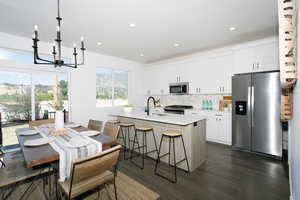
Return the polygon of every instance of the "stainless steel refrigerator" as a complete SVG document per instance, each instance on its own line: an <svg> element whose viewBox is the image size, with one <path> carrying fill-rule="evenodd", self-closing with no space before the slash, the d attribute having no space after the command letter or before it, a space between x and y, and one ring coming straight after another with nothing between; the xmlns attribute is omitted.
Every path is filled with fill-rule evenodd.
<svg viewBox="0 0 300 200"><path fill-rule="evenodd" d="M281 89L279 71L272 71L270 72L264 72L241 74L237 74L232 77L232 99L233 103L232 110L232 141L233 149L243 150L258 153L269 155L277 157L282 157L282 132L280 116Z"/></svg>

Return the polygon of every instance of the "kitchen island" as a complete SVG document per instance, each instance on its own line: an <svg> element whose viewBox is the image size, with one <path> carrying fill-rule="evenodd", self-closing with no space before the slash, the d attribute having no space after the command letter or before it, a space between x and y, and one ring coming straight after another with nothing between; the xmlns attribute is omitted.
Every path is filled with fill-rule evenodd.
<svg viewBox="0 0 300 200"><path fill-rule="evenodd" d="M159 143L161 139L161 132L168 129L175 130L181 130L187 154L188 161L190 166L190 170L192 171L199 167L206 159L206 118L199 116L171 114L164 114L160 113L156 114L150 114L148 117L146 113L140 112L134 112L130 113L118 113L112 115L122 122L133 122L136 126L140 126L144 125L153 127L156 140L159 149ZM183 147L181 140L175 140L176 150L176 160L180 160L184 158L184 154ZM148 147L148 151L155 150L155 145L153 139L152 134L148 134L147 143ZM161 149L160 155L165 154L169 149L169 143L168 139L164 138ZM177 167L187 170L186 162L181 162ZM134 134L133 129L129 132L129 136L133 141ZM154 159L158 158L156 153L152 153L148 155ZM160 160L164 162L168 162L168 156L165 156ZM173 162L173 149L171 146L171 165ZM140 134L139 143L142 144L142 134Z"/></svg>

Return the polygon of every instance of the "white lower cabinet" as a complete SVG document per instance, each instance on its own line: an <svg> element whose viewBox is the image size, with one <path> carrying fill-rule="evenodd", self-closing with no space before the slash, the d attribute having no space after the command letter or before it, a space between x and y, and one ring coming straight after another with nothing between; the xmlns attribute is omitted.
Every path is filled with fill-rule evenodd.
<svg viewBox="0 0 300 200"><path fill-rule="evenodd" d="M188 114L206 116L207 118L206 131L207 141L208 141L230 145L231 145L232 135L231 113L217 112L213 112L193 111Z"/></svg>
<svg viewBox="0 0 300 200"><path fill-rule="evenodd" d="M229 113L216 113L211 116L208 117L207 130L207 140L209 141L221 143L229 145L231 145L231 114Z"/></svg>

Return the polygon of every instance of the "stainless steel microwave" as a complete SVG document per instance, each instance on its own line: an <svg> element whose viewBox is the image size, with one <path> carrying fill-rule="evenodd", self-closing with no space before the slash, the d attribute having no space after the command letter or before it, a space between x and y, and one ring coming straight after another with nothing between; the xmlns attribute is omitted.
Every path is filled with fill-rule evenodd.
<svg viewBox="0 0 300 200"><path fill-rule="evenodd" d="M179 83L170 83L169 86L169 93L172 94L182 94L182 95L190 93L189 92L189 83L187 82L181 82Z"/></svg>

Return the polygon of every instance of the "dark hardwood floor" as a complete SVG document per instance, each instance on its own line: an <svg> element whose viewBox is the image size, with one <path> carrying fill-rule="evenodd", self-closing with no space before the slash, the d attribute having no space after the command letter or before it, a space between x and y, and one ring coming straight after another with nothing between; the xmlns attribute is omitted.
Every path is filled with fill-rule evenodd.
<svg viewBox="0 0 300 200"><path fill-rule="evenodd" d="M208 143L207 148L207 161L199 168L189 174L182 171L178 171L178 180L177 184L170 183L166 180L159 177L154 174L154 169L155 161L148 159L145 160L145 169L143 170L136 167L128 160L121 160L119 164L119 170L161 195L161 200L184 200L182 199L194 200L198 199L205 200L289 200L289 183L285 166L282 162L252 154L241 152L231 150L231 147L219 144L212 143ZM167 171L168 169L167 165L163 165L161 169Z"/></svg>

